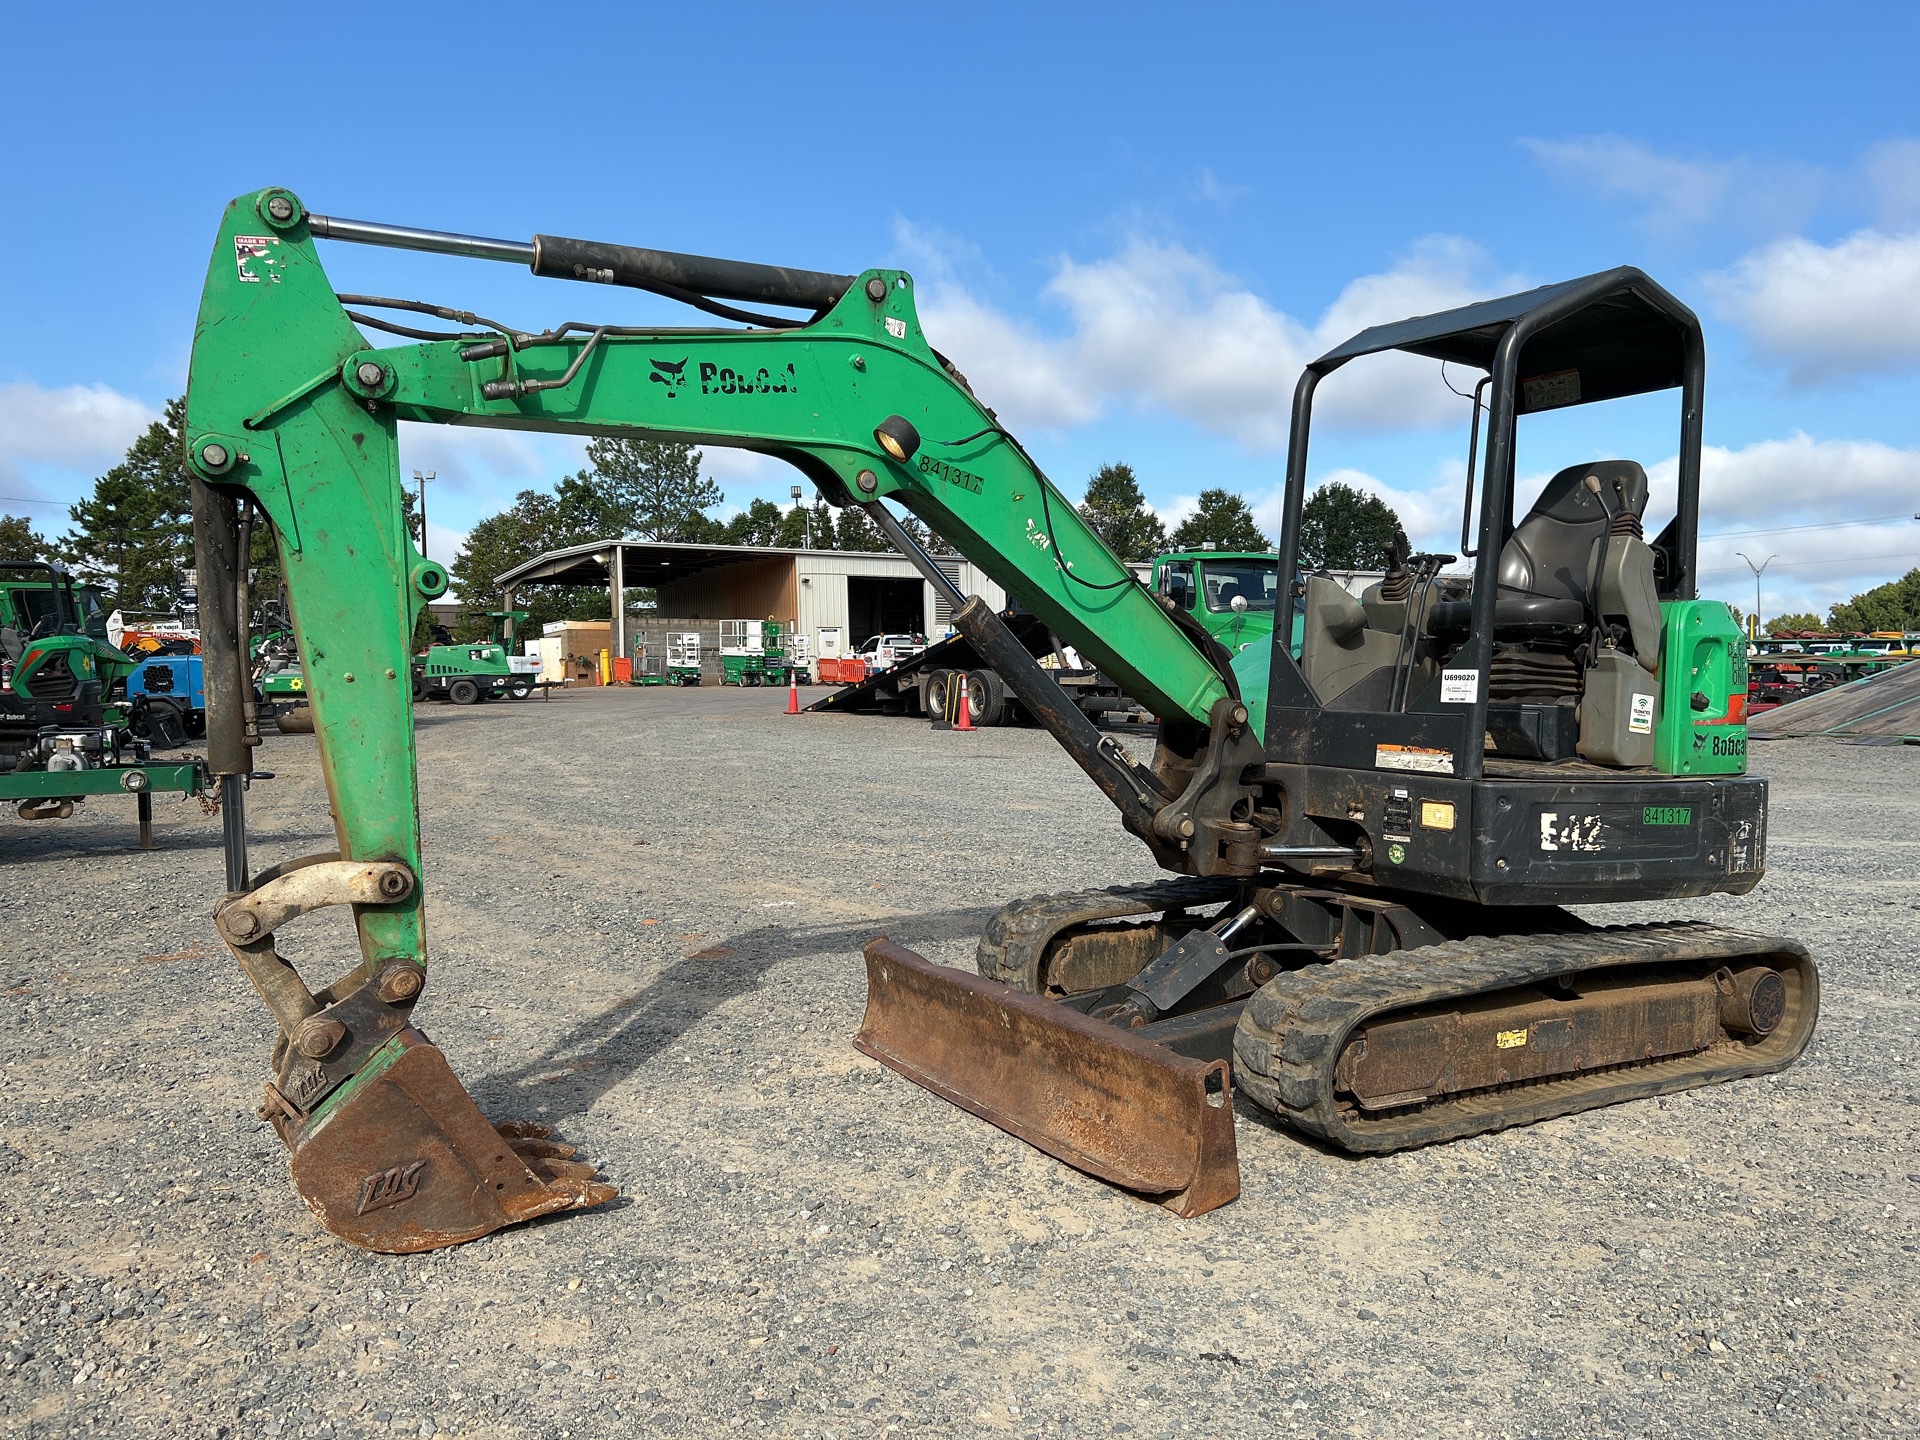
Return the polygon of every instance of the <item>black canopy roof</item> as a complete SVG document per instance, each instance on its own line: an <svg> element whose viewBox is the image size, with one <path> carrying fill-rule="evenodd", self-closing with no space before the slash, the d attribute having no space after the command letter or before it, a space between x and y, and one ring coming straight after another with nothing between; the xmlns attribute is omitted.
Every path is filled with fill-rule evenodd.
<svg viewBox="0 0 1920 1440"><path fill-rule="evenodd" d="M1534 313L1568 311L1529 337L1520 356L1516 402L1521 413L1681 386L1689 344L1698 345L1699 323L1693 312L1636 267L1619 268L1447 311L1369 328L1326 353L1311 367L1323 374L1354 358L1394 349L1491 371L1499 343L1511 326Z"/></svg>

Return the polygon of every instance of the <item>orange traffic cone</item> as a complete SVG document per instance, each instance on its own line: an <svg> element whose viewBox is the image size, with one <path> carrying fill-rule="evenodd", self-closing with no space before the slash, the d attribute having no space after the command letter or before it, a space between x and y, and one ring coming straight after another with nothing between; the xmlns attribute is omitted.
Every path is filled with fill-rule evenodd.
<svg viewBox="0 0 1920 1440"><path fill-rule="evenodd" d="M796 715L800 713L798 702L797 683L797 676L790 675L789 700L785 714Z"/></svg>
<svg viewBox="0 0 1920 1440"><path fill-rule="evenodd" d="M969 688L964 675L959 675L955 680L958 690L957 721L954 727L957 731L972 732L974 728L971 722L968 695Z"/></svg>

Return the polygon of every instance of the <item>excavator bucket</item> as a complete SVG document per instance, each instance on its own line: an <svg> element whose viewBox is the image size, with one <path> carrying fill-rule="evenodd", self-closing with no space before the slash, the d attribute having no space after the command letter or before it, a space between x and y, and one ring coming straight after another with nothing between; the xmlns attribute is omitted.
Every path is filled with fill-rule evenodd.
<svg viewBox="0 0 1920 1440"><path fill-rule="evenodd" d="M977 975L941 966L881 937L865 946L869 999L855 1047L922 1086L1082 1171L1163 1204L1181 1216L1201 1215L1238 1197L1240 1185L1227 1064L1187 1058L1124 1030Z"/></svg>
<svg viewBox="0 0 1920 1440"><path fill-rule="evenodd" d="M385 1253L411 1253L454 1245L553 1211L596 1206L616 1197L617 1189L598 1180L595 1166L574 1160L572 1147L551 1140L545 1126L528 1123L492 1125L456 1077L441 1052L418 1031L407 1026L383 1046L320 1115L298 1130L280 1127L293 1152L292 1173L297 1190L327 1230L354 1244Z"/></svg>

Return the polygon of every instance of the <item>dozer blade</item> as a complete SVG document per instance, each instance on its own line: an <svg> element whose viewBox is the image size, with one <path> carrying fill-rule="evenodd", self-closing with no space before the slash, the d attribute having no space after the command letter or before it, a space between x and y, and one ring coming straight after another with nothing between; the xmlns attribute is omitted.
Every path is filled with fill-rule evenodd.
<svg viewBox="0 0 1920 1440"><path fill-rule="evenodd" d="M856 1048L933 1092L1076 1168L1165 1205L1181 1216L1201 1215L1238 1197L1240 1185L1227 1064L1186 1058L1122 1029L980 976L936 964L881 937L865 946L869 997Z"/></svg>
<svg viewBox="0 0 1920 1440"><path fill-rule="evenodd" d="M291 1167L296 1188L327 1230L356 1245L386 1253L411 1253L453 1245L544 1214L601 1204L616 1197L617 1188L599 1181L593 1166L569 1160L571 1148L547 1140L546 1127L524 1123L495 1126L486 1119L435 1046L410 1026L398 1033L346 1084L317 1118L286 1134L294 1154Z"/></svg>

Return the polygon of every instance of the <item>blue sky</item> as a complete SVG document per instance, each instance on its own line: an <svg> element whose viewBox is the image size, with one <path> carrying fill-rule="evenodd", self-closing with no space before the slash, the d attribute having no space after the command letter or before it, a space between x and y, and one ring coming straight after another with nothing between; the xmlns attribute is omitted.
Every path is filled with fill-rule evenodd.
<svg viewBox="0 0 1920 1440"><path fill-rule="evenodd" d="M1709 330L1704 588L1750 606L1753 581L1735 551L1767 558L1766 612L1824 605L1920 565L1920 289L1920 11L1911 6L1058 6L737 5L532 14L525 6L29 7L10 17L0 85L0 276L0 509L61 529L64 510L183 382L199 285L224 201L261 184L288 185L319 212L523 239L538 231L833 270L897 263L915 271L926 327L1071 495L1101 461L1125 458L1170 517L1206 485L1244 492L1273 527L1289 392L1302 362L1364 325L1623 263L1639 264L1700 311ZM1427 365L1337 375L1325 389L1313 471L1377 489L1433 547L1456 541L1467 411ZM328 245L322 252L340 288L433 298L531 324L575 318L687 320L646 296L537 280L517 268ZM578 463L570 441L409 427L404 464L437 469L432 546L444 558L475 520ZM1522 467L1537 475L1606 453L1667 462L1678 428L1670 395L1556 416L1523 435ZM730 506L786 495L793 476L773 461L709 452Z"/></svg>

